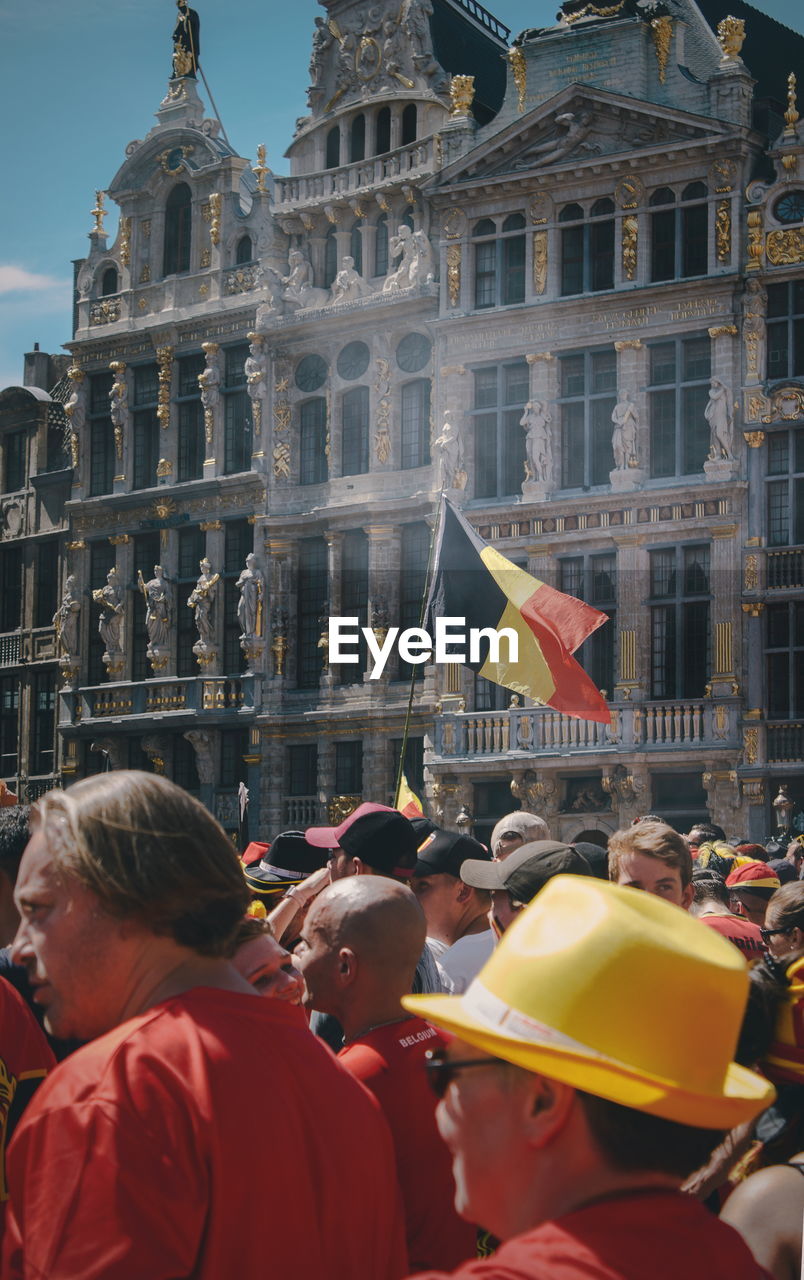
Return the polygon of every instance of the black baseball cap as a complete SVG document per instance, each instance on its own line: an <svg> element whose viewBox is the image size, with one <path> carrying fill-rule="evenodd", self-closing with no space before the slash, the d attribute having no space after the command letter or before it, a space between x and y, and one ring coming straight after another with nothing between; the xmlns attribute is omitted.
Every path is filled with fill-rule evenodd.
<svg viewBox="0 0 804 1280"><path fill-rule="evenodd" d="M331 849L340 848L353 857L357 857L375 871L401 879L408 879L413 873L419 839L410 821L396 809L373 803L363 803L337 827L311 827L305 833L307 842L319 848Z"/></svg>
<svg viewBox="0 0 804 1280"><path fill-rule="evenodd" d="M247 882L253 893L263 895L283 892L325 865L326 859L323 850L308 843L303 832L293 830L279 834L270 845L259 862L244 868Z"/></svg>
<svg viewBox="0 0 804 1280"><path fill-rule="evenodd" d="M464 861L460 871L461 880L473 887L493 891L505 890L518 902L529 903L552 877L561 874L592 876L593 872L586 858L573 847L556 841L547 840L530 842L520 847L500 862Z"/></svg>
<svg viewBox="0 0 804 1280"><path fill-rule="evenodd" d="M417 859L412 875L418 877L436 874L449 874L456 878L460 877L462 864L468 859L485 862L489 862L491 858L490 852L484 845L470 837L441 829L435 827L418 846Z"/></svg>

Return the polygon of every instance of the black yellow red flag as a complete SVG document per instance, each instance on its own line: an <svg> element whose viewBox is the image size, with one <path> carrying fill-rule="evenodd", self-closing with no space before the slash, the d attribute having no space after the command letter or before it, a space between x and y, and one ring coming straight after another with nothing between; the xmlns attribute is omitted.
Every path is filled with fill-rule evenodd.
<svg viewBox="0 0 804 1280"><path fill-rule="evenodd" d="M560 592L527 573L485 542L443 494L434 567L426 613L428 631L434 634L436 618L465 618L465 629L512 629L518 637L517 661L512 661L509 646L504 638L494 661L487 640L482 641L477 660L465 664L487 679L544 704L568 716L610 724L610 712L603 697L583 668L572 656L582 642L607 620L606 615L577 599Z"/></svg>

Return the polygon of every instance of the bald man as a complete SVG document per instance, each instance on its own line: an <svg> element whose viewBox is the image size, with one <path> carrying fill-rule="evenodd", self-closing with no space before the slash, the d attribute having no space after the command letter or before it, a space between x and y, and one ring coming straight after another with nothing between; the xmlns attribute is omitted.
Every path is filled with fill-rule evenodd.
<svg viewBox="0 0 804 1280"><path fill-rule="evenodd" d="M305 1003L317 1011L334 1015L344 1028L345 1045L338 1055L345 1067L368 1087L378 1100L392 1133L405 1211L408 1246L412 1271L435 1268L451 1270L474 1254L475 1230L454 1209L455 1190L450 1157L435 1124L435 1099L429 1089L424 1068L425 1052L444 1047L442 1035L420 1018L408 1016L401 1007L401 997L409 993L426 934L425 917L413 893L405 885L385 878L360 876L341 879L320 894L309 911L294 955L306 981Z"/></svg>

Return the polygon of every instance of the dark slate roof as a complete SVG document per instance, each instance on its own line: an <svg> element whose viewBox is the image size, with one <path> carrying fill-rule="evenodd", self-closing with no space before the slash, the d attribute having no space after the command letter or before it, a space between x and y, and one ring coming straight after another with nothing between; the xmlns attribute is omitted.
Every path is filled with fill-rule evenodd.
<svg viewBox="0 0 804 1280"><path fill-rule="evenodd" d="M475 76L474 114L479 123L485 124L499 111L505 93L506 81L506 50L510 30L475 0L433 0L433 12L430 21L435 57L446 72L455 75L466 74Z"/></svg>

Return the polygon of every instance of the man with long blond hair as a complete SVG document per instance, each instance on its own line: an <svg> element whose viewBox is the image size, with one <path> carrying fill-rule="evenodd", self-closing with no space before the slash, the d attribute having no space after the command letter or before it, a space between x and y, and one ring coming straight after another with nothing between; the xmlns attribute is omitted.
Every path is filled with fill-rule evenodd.
<svg viewBox="0 0 804 1280"><path fill-rule="evenodd" d="M284 1002L262 999L228 960L250 896L237 855L222 828L196 800L162 777L116 770L44 797L34 809L32 837L22 861L15 895L22 919L12 953L27 968L49 1031L89 1040L42 1087L9 1149L10 1212L1 1274L8 1280L37 1275L53 1280L145 1280L259 1275L269 1255L271 1271L308 1280L361 1276L395 1280L404 1269L404 1247L390 1137L370 1101ZM294 1187L265 1237L265 1222L255 1210L260 1194L276 1181L280 1160L284 1184ZM254 1108L254 1084L277 1106ZM349 1162L338 1159L345 1134L350 1140Z"/></svg>

